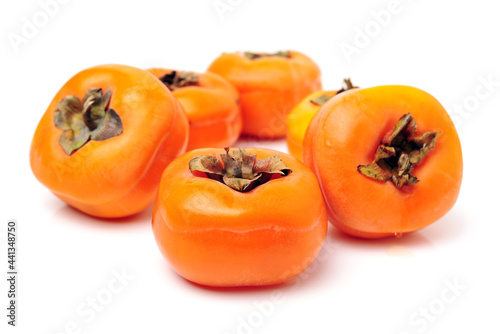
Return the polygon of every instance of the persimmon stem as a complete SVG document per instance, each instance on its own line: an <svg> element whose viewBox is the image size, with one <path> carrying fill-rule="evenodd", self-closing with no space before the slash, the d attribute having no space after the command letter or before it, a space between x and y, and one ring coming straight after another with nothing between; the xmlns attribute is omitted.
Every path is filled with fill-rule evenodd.
<svg viewBox="0 0 500 334"><path fill-rule="evenodd" d="M359 165L357 168L358 172L373 179L385 182L390 180L398 189L406 185L414 185L420 181L412 174L415 167L419 165L430 151L434 148L439 132L427 132L416 136L417 125L410 112L401 117L393 129L386 134L380 144L377 148L373 162L368 165Z"/></svg>
<svg viewBox="0 0 500 334"><path fill-rule="evenodd" d="M56 127L65 131L60 134L59 143L68 155L72 154L90 141L103 141L113 137L117 136L123 132L123 127L120 116L112 109L108 109L111 98L111 90L102 95L102 89L90 88L81 101L78 97L70 95L61 100L54 114L54 123Z"/></svg>
<svg viewBox="0 0 500 334"><path fill-rule="evenodd" d="M191 86L195 86L199 85L200 80L197 74L193 72L189 71L173 71L166 74L159 79L171 90L175 90L184 87Z"/></svg>
<svg viewBox="0 0 500 334"><path fill-rule="evenodd" d="M189 166L191 172L197 171L206 173L207 177L218 181L237 191L245 192L250 190L269 181L274 174L285 176L293 171L286 166L278 155L273 156L265 159L257 160L257 156L248 154L243 148L233 149L233 157L229 152L230 148L225 147L226 154L220 154L221 160L211 155L202 156L194 158L190 161Z"/></svg>

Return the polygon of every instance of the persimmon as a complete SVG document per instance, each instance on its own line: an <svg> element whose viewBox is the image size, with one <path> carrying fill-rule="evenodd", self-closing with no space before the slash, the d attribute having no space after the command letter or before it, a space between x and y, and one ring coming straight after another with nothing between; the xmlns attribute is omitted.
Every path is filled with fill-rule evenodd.
<svg viewBox="0 0 500 334"><path fill-rule="evenodd" d="M280 138L286 135L286 116L297 103L310 93L321 89L320 69L310 58L301 53L294 51L283 51L273 54L244 52L246 53L224 53L220 56L209 66L208 71L219 74L233 84L240 93L240 103L243 119L243 134L263 138Z"/></svg>
<svg viewBox="0 0 500 334"><path fill-rule="evenodd" d="M355 90L336 96L328 101L314 117L307 130L304 142L304 161L314 172L318 178L327 207L330 222L342 231L358 237L371 238L398 236L421 229L438 220L452 208L457 199L461 185L463 165L460 141L453 123L442 105L431 95L421 90L406 86L381 86L371 88Z"/></svg>
<svg viewBox="0 0 500 334"><path fill-rule="evenodd" d="M90 215L113 218L132 215L143 210L153 202L161 174L168 163L185 151L188 138L188 121L178 102L159 80L144 70L122 65L101 65L84 70L71 78L54 97L38 125L31 144L30 159L32 171L38 180L69 205Z"/></svg>
<svg viewBox="0 0 500 334"><path fill-rule="evenodd" d="M176 272L186 279L199 284L211 286L255 286L277 284L289 280L298 275L310 265L320 250L327 231L326 211L318 183L313 173L305 165L286 154L265 148L233 149L231 154L230 149L205 148L188 152L171 163L163 174L155 203L152 222L154 234L160 250Z"/></svg>
<svg viewBox="0 0 500 334"><path fill-rule="evenodd" d="M211 73L196 73L188 71L179 71L157 68L147 70L161 80L177 99L186 113L190 126L188 146L187 150L205 147L221 147L230 146L235 143L241 133L242 121L239 106L239 95L236 89L228 82L217 74Z"/></svg>
<svg viewBox="0 0 500 334"><path fill-rule="evenodd" d="M287 147L291 155L295 157L298 161L303 161L303 141L308 126L314 116L329 99L336 95L359 87L354 87L349 79L344 79L344 87L338 90L330 91L318 91L311 94L306 97L294 107L287 117L286 124L287 129L286 136Z"/></svg>

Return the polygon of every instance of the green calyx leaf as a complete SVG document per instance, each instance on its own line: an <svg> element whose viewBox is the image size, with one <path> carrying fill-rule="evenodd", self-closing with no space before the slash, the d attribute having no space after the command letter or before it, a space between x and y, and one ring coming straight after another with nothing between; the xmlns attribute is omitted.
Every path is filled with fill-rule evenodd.
<svg viewBox="0 0 500 334"><path fill-rule="evenodd" d="M200 80L197 74L193 72L189 71L172 71L172 72L165 74L163 77L159 78L167 87L170 90L175 90L184 87L191 86L195 86L199 85Z"/></svg>
<svg viewBox="0 0 500 334"><path fill-rule="evenodd" d="M413 169L421 163L430 151L434 148L439 132L427 132L420 135L416 135L417 129L417 125L412 115L409 113L402 116L398 121L394 128L385 135L375 154L373 162L368 165L359 165L357 169L360 173L368 177L381 181L391 181L398 189L406 185L414 185L420 181L412 175Z"/></svg>
<svg viewBox="0 0 500 334"><path fill-rule="evenodd" d="M223 183L233 189L242 192L250 191L252 189L269 181L275 173L284 177L293 171L286 166L278 155L273 156L265 159L257 160L257 156L248 154L243 148L233 149L233 156L229 152L230 148L225 148L226 153L221 155L221 161L214 156L208 155L194 158L190 161L189 166L191 172L197 171L206 173L207 177Z"/></svg>
<svg viewBox="0 0 500 334"><path fill-rule="evenodd" d="M111 97L111 90L102 95L102 89L90 88L83 98L83 102L76 96L68 96L61 100L54 114L54 123L57 128L64 130L59 139L59 143L69 156L91 140L98 141L102 141L117 136L123 132L123 127L120 116L112 109L108 109Z"/></svg>
<svg viewBox="0 0 500 334"><path fill-rule="evenodd" d="M275 53L262 53L244 52L243 54L247 59L253 60L261 58L272 57L291 58L291 52L289 51L279 51Z"/></svg>

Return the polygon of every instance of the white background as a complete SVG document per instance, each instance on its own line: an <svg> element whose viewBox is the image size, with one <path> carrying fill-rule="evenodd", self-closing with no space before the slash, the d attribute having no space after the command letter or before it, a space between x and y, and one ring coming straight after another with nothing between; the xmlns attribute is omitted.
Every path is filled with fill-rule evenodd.
<svg viewBox="0 0 500 334"><path fill-rule="evenodd" d="M499 333L500 302L498 191L498 140L500 96L500 60L498 4L491 0L459 1L401 0L397 11L383 27L374 23L373 13L389 8L390 0L362 1L309 1L221 0L231 8L222 14L215 9L213 0L187 1L124 1L70 0L45 22L38 1L3 1L0 7L1 37L1 194L1 269L6 273L5 224L12 217L19 222L19 291L18 328L6 326L6 280L0 279L1 333L39 333L377 333ZM270 288L212 289L193 285L176 275L161 256L154 241L150 224L151 209L135 217L110 222L84 216L58 200L33 177L29 165L29 145L36 126L55 93L72 75L85 68L102 63L121 63L143 68L158 66L203 72L222 51L274 51L293 48L309 55L321 66L325 89L337 89L345 76L361 87L389 84L405 84L424 89L438 98L452 115L461 138L464 157L464 178L460 197L454 208L441 220L420 232L397 239L366 241L346 237L330 226L326 242L328 247L308 273L292 283ZM93 316L76 311L90 298L105 295L115 271L125 270L132 278L121 292L113 294L109 303ZM43 26L16 49L7 36L21 35L25 20L34 21ZM358 52L348 59L340 50L343 43L354 45L358 29L371 28L369 42L357 40ZM498 82L487 97L475 98L476 92L489 93L482 80ZM455 282L461 286L457 296L448 291L443 302L442 291ZM286 151L284 141L254 143ZM431 306L428 320L419 314ZM277 293L281 298L278 303L269 304ZM264 313L256 304L266 303Z"/></svg>

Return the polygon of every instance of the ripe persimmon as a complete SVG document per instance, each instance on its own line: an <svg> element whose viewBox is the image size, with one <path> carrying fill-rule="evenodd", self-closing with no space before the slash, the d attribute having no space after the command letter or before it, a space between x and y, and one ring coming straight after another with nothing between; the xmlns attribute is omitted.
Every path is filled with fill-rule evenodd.
<svg viewBox="0 0 500 334"><path fill-rule="evenodd" d="M178 274L191 281L208 286L253 286L277 284L291 279L298 275L310 265L320 250L327 231L326 211L318 183L313 173L305 165L286 154L265 148L233 149L232 157L229 148L223 149L206 148L188 152L175 160L168 166L163 174L155 204L152 224L155 237L161 252Z"/></svg>
<svg viewBox="0 0 500 334"><path fill-rule="evenodd" d="M274 54L258 53L224 53L211 64L207 71L219 74L233 84L240 93L240 103L243 119L243 134L263 138L277 138L284 137L286 133L286 117L293 107L308 94L321 89L320 69L312 60L303 54L295 51L283 51Z"/></svg>
<svg viewBox="0 0 500 334"><path fill-rule="evenodd" d="M147 70L161 80L177 99L186 113L190 126L188 146L187 150L205 147L221 147L230 146L235 143L241 133L242 121L238 102L239 95L236 89L228 82L220 76L214 73L197 73L186 71L179 71L157 68Z"/></svg>
<svg viewBox="0 0 500 334"><path fill-rule="evenodd" d="M168 163L185 151L188 138L188 121L177 101L163 84L147 71L123 65L101 65L84 70L72 77L56 94L38 125L31 144L30 161L32 170L37 179L61 199L70 205L88 214L101 217L122 217L141 212L153 202L161 174Z"/></svg>
<svg viewBox="0 0 500 334"><path fill-rule="evenodd" d="M311 94L306 97L294 107L287 117L286 124L287 129L286 138L287 146L290 154L300 161L303 161L303 141L308 126L314 116L329 99L336 95L355 88L349 79L344 80L345 85L342 89L333 91L318 91Z"/></svg>
<svg viewBox="0 0 500 334"><path fill-rule="evenodd" d="M336 96L328 101L315 116L307 130L304 142L304 161L315 173L318 178L327 207L330 222L342 231L358 237L371 238L398 236L421 229L439 219L452 208L458 196L461 184L463 167L460 141L453 123L442 105L428 93L412 87L402 86L382 86L356 90Z"/></svg>

